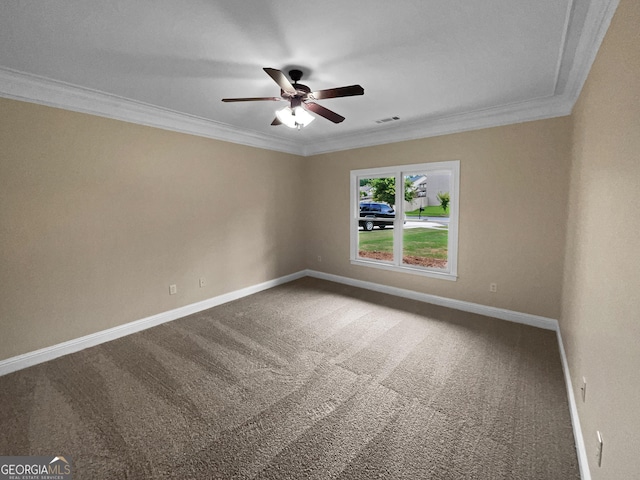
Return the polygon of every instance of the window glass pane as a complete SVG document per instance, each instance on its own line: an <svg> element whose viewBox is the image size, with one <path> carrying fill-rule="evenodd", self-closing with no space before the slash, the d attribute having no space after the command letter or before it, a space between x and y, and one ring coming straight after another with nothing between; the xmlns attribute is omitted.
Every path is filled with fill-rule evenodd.
<svg viewBox="0 0 640 480"><path fill-rule="evenodd" d="M359 178L359 207L358 230L358 257L370 260L376 260L386 262L394 262L394 246L393 229L395 217L395 211L393 207L395 200L395 177L383 177L381 178Z"/></svg>
<svg viewBox="0 0 640 480"><path fill-rule="evenodd" d="M404 176L405 194L404 206L405 220L403 225L402 264L442 270L447 268L448 257L449 223L449 208L452 176L450 171L432 171L421 173L416 173Z"/></svg>
<svg viewBox="0 0 640 480"><path fill-rule="evenodd" d="M450 161L354 170L350 173L351 210L350 259L352 264L455 281L457 277L458 217L460 161Z"/></svg>

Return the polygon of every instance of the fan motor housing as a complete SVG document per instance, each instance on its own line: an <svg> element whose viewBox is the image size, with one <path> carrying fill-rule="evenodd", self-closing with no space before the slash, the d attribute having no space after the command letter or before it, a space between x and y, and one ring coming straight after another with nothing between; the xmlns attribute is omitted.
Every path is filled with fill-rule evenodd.
<svg viewBox="0 0 640 480"><path fill-rule="evenodd" d="M311 92L311 88L303 84L295 83L292 85L296 91L296 93L295 97L304 97ZM285 98L293 98L294 96L287 92L281 89L281 96Z"/></svg>
<svg viewBox="0 0 640 480"><path fill-rule="evenodd" d="M298 82L302 77L303 73L301 70L295 69L293 69L289 71L289 75L291 79L295 82Z"/></svg>

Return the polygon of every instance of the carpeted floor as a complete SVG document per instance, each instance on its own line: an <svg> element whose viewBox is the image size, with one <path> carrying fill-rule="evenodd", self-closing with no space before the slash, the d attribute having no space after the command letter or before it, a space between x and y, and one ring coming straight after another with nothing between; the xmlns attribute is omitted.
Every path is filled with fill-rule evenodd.
<svg viewBox="0 0 640 480"><path fill-rule="evenodd" d="M63 455L73 460L74 479L166 478L275 479L467 479L568 480L580 478L556 338L552 332L309 278L305 278L264 292L0 378L0 455Z"/></svg>

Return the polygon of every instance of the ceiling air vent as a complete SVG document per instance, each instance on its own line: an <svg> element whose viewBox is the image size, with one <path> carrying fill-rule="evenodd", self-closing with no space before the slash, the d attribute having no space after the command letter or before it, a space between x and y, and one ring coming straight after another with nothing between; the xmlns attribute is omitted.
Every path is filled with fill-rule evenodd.
<svg viewBox="0 0 640 480"><path fill-rule="evenodd" d="M379 124L400 120L400 118L396 116L392 116L394 117L383 118L385 119L376 120L376 123Z"/></svg>

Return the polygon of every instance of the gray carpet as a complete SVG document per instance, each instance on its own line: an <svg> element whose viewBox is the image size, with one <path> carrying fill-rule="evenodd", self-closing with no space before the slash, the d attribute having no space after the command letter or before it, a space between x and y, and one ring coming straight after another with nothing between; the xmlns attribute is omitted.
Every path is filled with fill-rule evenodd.
<svg viewBox="0 0 640 480"><path fill-rule="evenodd" d="M304 279L0 378L0 455L62 455L73 458L74 479L158 478L283 479L309 478L330 479L579 479L577 460L556 338L552 332L309 278Z"/></svg>

